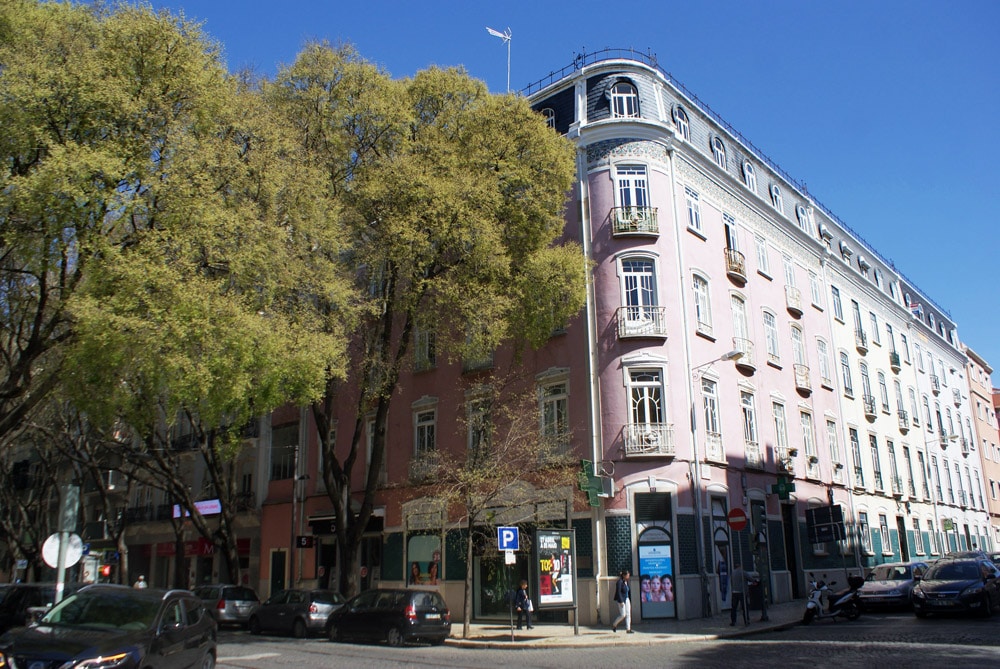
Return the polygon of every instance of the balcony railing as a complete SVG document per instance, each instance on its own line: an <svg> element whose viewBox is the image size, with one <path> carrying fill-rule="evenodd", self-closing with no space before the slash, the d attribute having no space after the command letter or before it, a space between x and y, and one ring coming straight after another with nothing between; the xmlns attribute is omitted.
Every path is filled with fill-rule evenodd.
<svg viewBox="0 0 1000 669"><path fill-rule="evenodd" d="M933 374L930 377L931 388L934 395L939 395L941 390L941 383L939 377Z"/></svg>
<svg viewBox="0 0 1000 669"><path fill-rule="evenodd" d="M880 491L884 490L884 486L882 476L880 471L876 471L873 478L876 491Z"/></svg>
<svg viewBox="0 0 1000 669"><path fill-rule="evenodd" d="M626 306L619 308L617 312L618 324L618 338L667 337L666 308L657 306Z"/></svg>
<svg viewBox="0 0 1000 669"><path fill-rule="evenodd" d="M746 467L756 469L764 469L764 460L762 451L758 442L746 441L745 444L745 463Z"/></svg>
<svg viewBox="0 0 1000 669"><path fill-rule="evenodd" d="M658 228L657 209L653 207L617 207L612 210L612 232L614 236L637 235L658 235Z"/></svg>
<svg viewBox="0 0 1000 669"><path fill-rule="evenodd" d="M856 350L862 355L867 354L868 350L867 338L866 334L863 330L859 329L855 331Z"/></svg>
<svg viewBox="0 0 1000 669"><path fill-rule="evenodd" d="M864 488L865 484L863 470L861 467L855 467L854 472L854 484L855 488Z"/></svg>
<svg viewBox="0 0 1000 669"><path fill-rule="evenodd" d="M871 395L866 395L863 396L864 411L866 416L870 421L877 417L875 398Z"/></svg>
<svg viewBox="0 0 1000 669"><path fill-rule="evenodd" d="M892 488L892 492L893 496L898 498L903 496L903 486L901 478L897 476L893 476L891 482Z"/></svg>
<svg viewBox="0 0 1000 669"><path fill-rule="evenodd" d="M899 372L901 368L900 359L900 355L894 351L889 352L890 366L891 370L895 373Z"/></svg>
<svg viewBox="0 0 1000 669"><path fill-rule="evenodd" d="M953 402L956 407L960 407L962 402L962 397L960 388L953 388Z"/></svg>
<svg viewBox="0 0 1000 669"><path fill-rule="evenodd" d="M958 496L960 505L965 509L968 505L967 493L964 490L960 491Z"/></svg>
<svg viewBox="0 0 1000 669"><path fill-rule="evenodd" d="M746 263L744 255L740 252L733 249L725 249L725 255L727 274L731 280L743 286L747 282Z"/></svg>
<svg viewBox="0 0 1000 669"><path fill-rule="evenodd" d="M842 463L836 462L833 465L833 482L839 484L844 484L844 467Z"/></svg>
<svg viewBox="0 0 1000 669"><path fill-rule="evenodd" d="M754 345L753 341L743 338L733 338L733 349L739 351L743 354L734 360L735 367L743 371L749 373L756 371L756 365L754 357Z"/></svg>
<svg viewBox="0 0 1000 669"><path fill-rule="evenodd" d="M675 455L675 446L673 436L673 425L660 423L642 423L640 424L630 424L625 426L623 435L624 439L625 455L629 457L671 457Z"/></svg>
<svg viewBox="0 0 1000 669"><path fill-rule="evenodd" d="M808 366L803 364L793 364L796 387L799 392L811 393L810 371Z"/></svg>
<svg viewBox="0 0 1000 669"><path fill-rule="evenodd" d="M717 432L709 432L706 434L705 449L706 457L710 460L718 462L725 462L725 452L723 448L722 435Z"/></svg>
<svg viewBox="0 0 1000 669"><path fill-rule="evenodd" d="M786 307L789 313L796 317L800 317L803 313L801 295L800 291L796 286L786 285L785 287Z"/></svg>
<svg viewBox="0 0 1000 669"><path fill-rule="evenodd" d="M899 429L902 434L906 434L909 430L909 420L908 415L906 411L902 409L898 409L897 412Z"/></svg>

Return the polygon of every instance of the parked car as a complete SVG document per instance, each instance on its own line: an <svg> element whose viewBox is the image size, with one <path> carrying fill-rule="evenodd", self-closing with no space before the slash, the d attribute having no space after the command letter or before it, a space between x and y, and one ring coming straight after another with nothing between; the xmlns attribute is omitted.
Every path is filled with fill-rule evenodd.
<svg viewBox="0 0 1000 669"><path fill-rule="evenodd" d="M16 627L24 626L41 617L55 602L56 583L47 582L13 584L7 587L0 603L0 634ZM82 586L79 584L64 584L64 596L71 594Z"/></svg>
<svg viewBox="0 0 1000 669"><path fill-rule="evenodd" d="M990 616L995 608L1000 607L1000 573L992 562L985 558L967 557L963 558L942 558L931 565L913 588L912 600L916 617L923 618L932 613L970 612L977 613L986 617Z"/></svg>
<svg viewBox="0 0 1000 669"><path fill-rule="evenodd" d="M398 646L410 641L423 640L436 645L441 645L451 632L451 618L450 611L441 595L435 591L414 589L368 590L350 600L340 609L331 615L326 627L326 635L332 641L351 639L385 641L392 646Z"/></svg>
<svg viewBox="0 0 1000 669"><path fill-rule="evenodd" d="M908 608L912 606L911 599L912 591L915 584L914 576L919 577L928 569L928 563L923 561L915 561L907 563L888 563L876 566L868 575L859 591L860 604L863 609L868 610L878 608Z"/></svg>
<svg viewBox="0 0 1000 669"><path fill-rule="evenodd" d="M150 667L161 669L209 669L214 666L216 657L216 624L199 600L191 592L178 590L136 589L120 585L97 584L85 587L56 605L36 625L9 632L0 639L0 667L103 667L119 669L136 669Z"/></svg>
<svg viewBox="0 0 1000 669"><path fill-rule="evenodd" d="M250 618L260 605L259 597L253 589L249 587L223 584L202 585L194 590L194 594L202 600L206 608L220 626L229 625L248 627Z"/></svg>
<svg viewBox="0 0 1000 669"><path fill-rule="evenodd" d="M281 591L262 603L250 617L248 622L250 632L255 635L264 632L290 633L297 638L303 638L310 634L318 634L323 632L330 614L344 604L344 598L335 591L319 589L310 590L290 589Z"/></svg>

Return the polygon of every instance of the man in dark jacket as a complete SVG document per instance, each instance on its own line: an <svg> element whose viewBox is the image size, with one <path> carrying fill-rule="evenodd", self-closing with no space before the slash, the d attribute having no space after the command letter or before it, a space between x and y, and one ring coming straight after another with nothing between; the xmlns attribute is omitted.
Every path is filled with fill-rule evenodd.
<svg viewBox="0 0 1000 669"><path fill-rule="evenodd" d="M520 581L520 588L515 592L514 603L517 613L517 629L522 629L522 616L525 620L527 629L533 629L531 618L531 614L533 609L533 605L528 595L527 588L529 583L525 580Z"/></svg>
<svg viewBox="0 0 1000 669"><path fill-rule="evenodd" d="M625 621L627 633L632 633L631 624L630 579L630 573L628 569L623 569L616 584L614 600L618 605L619 609L619 614L612 624L612 631L616 633L619 622Z"/></svg>

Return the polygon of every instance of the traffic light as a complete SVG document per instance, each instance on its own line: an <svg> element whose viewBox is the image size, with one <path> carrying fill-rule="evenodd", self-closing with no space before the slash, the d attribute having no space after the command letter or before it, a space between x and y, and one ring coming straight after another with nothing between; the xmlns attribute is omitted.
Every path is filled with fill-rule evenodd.
<svg viewBox="0 0 1000 669"><path fill-rule="evenodd" d="M111 573L111 565L106 564L101 566L100 571L100 575L103 577L110 577Z"/></svg>

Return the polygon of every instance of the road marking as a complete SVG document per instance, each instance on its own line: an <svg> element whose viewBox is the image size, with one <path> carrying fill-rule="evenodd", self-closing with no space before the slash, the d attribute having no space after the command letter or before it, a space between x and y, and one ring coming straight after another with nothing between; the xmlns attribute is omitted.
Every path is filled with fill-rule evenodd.
<svg viewBox="0 0 1000 669"><path fill-rule="evenodd" d="M224 657L220 657L217 659L217 663L221 663L239 661L245 661L265 659L279 656L279 653L258 653L258 654L242 656Z"/></svg>

